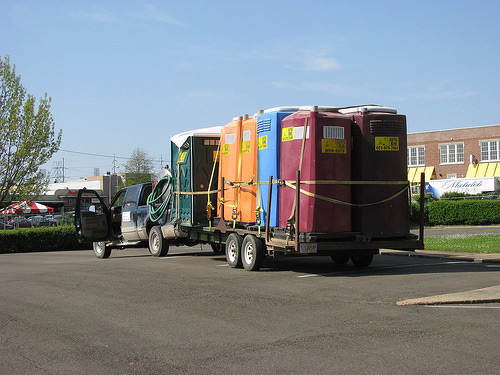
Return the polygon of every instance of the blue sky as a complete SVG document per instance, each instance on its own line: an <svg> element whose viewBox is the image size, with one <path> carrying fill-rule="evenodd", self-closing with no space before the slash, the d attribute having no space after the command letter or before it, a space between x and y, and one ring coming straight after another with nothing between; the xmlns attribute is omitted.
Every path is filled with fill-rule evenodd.
<svg viewBox="0 0 500 375"><path fill-rule="evenodd" d="M144 149L156 160L169 160L171 135L187 130L225 124L235 116L254 113L261 109L284 105L314 105L347 106L372 103L393 107L407 116L408 132L500 124L500 1L354 1L239 1L93 1L0 0L0 54L9 56L29 93L39 98L46 92L52 99L52 112L57 128L63 130L62 148L45 167L49 169L64 158L67 180L92 175L96 166L103 174L113 168L113 157L127 157L136 146ZM123 166L125 159L117 158L117 166ZM96 157L75 152L110 156Z"/></svg>

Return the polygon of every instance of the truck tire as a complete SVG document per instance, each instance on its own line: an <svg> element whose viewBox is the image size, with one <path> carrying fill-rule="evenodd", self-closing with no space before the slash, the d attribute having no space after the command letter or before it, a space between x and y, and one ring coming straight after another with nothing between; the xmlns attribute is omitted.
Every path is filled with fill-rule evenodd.
<svg viewBox="0 0 500 375"><path fill-rule="evenodd" d="M358 267L368 267L371 263L373 259L373 254L370 254L366 255L355 255L351 256L351 260L354 265Z"/></svg>
<svg viewBox="0 0 500 375"><path fill-rule="evenodd" d="M242 237L235 233L231 233L228 237L226 241L225 251L226 255L226 259L230 267L235 268L242 268L241 250L243 241Z"/></svg>
<svg viewBox="0 0 500 375"><path fill-rule="evenodd" d="M251 271L258 271L262 264L265 255L264 252L264 245L261 240L258 239L253 235L250 234L245 236L242 245L241 256L242 260L242 264L245 269Z"/></svg>
<svg viewBox="0 0 500 375"><path fill-rule="evenodd" d="M109 258L112 249L110 247L106 246L106 243L102 241L98 242L93 242L93 250L96 257L102 259Z"/></svg>
<svg viewBox="0 0 500 375"><path fill-rule="evenodd" d="M163 257L167 255L169 248L169 242L163 237L160 226L155 226L151 228L149 235L149 251L153 256L158 257Z"/></svg>

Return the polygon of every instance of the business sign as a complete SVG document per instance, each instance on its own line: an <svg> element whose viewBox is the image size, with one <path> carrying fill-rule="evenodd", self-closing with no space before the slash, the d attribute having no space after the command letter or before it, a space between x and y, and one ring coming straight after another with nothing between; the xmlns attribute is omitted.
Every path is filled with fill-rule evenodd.
<svg viewBox="0 0 500 375"><path fill-rule="evenodd" d="M467 178L451 179L431 180L426 182L426 193L431 194L438 198L443 194L452 192L475 195L485 192L500 191L500 178L496 177L482 177L480 178Z"/></svg>

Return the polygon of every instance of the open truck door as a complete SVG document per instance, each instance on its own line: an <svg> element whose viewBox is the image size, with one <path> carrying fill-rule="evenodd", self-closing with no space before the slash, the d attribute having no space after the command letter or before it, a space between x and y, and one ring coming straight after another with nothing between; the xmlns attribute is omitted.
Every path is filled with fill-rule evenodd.
<svg viewBox="0 0 500 375"><path fill-rule="evenodd" d="M75 225L77 238L80 243L85 242L99 242L110 241L112 236L111 216L110 211L97 192L93 190L80 189L78 193L75 208ZM87 202L82 202L83 197L91 199Z"/></svg>

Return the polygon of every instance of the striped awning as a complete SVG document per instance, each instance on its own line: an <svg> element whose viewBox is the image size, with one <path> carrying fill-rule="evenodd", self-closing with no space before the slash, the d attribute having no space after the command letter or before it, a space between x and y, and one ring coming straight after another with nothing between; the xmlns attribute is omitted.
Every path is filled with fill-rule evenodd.
<svg viewBox="0 0 500 375"><path fill-rule="evenodd" d="M478 164L469 164L466 176L467 178L480 177L500 177L500 163L480 163Z"/></svg>
<svg viewBox="0 0 500 375"><path fill-rule="evenodd" d="M413 184L414 183L420 183L421 175L421 173L425 173L425 180L428 181L432 179L436 179L435 168L432 166L428 167L424 167L408 168L408 181Z"/></svg>

